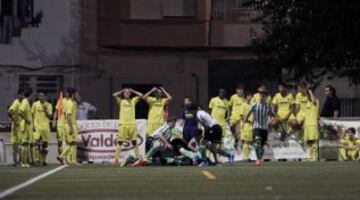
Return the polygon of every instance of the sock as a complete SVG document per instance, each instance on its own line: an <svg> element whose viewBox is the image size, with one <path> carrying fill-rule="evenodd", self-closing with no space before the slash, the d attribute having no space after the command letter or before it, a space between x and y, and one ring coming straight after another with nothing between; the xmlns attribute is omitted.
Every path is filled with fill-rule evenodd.
<svg viewBox="0 0 360 200"><path fill-rule="evenodd" d="M146 153L145 157L148 158L154 157L152 156L156 154L155 153L161 148L157 147L154 147L150 148L150 150Z"/></svg>
<svg viewBox="0 0 360 200"><path fill-rule="evenodd" d="M47 160L48 150L43 150L42 155L42 160L41 158L42 162L46 162Z"/></svg>
<svg viewBox="0 0 360 200"><path fill-rule="evenodd" d="M73 163L77 162L77 145L75 144L73 145L71 145L71 162Z"/></svg>
<svg viewBox="0 0 360 200"><path fill-rule="evenodd" d="M63 144L62 146L63 142L59 140L58 143L58 153L60 156L63 150Z"/></svg>
<svg viewBox="0 0 360 200"><path fill-rule="evenodd" d="M139 158L140 154L139 148L137 144L134 148L135 157L138 158Z"/></svg>
<svg viewBox="0 0 360 200"><path fill-rule="evenodd" d="M13 143L13 147L12 145L13 149L13 160L14 164L18 163L18 158L19 148L19 144L17 143Z"/></svg>
<svg viewBox="0 0 360 200"><path fill-rule="evenodd" d="M118 144L117 143L115 154L115 160L118 160L121 154L121 146Z"/></svg>
<svg viewBox="0 0 360 200"><path fill-rule="evenodd" d="M175 158L166 157L165 160L167 164L171 164L175 162Z"/></svg>
<svg viewBox="0 0 360 200"><path fill-rule="evenodd" d="M339 152L338 159L340 161L347 160L346 151L344 148L339 148Z"/></svg>
<svg viewBox="0 0 360 200"><path fill-rule="evenodd" d="M312 156L312 153L311 144L308 143L306 147L306 149L308 156L308 160L311 160Z"/></svg>
<svg viewBox="0 0 360 200"><path fill-rule="evenodd" d="M317 147L317 143L315 140L311 146L312 152L312 156L311 160L313 161L317 161L318 159Z"/></svg>
<svg viewBox="0 0 360 200"><path fill-rule="evenodd" d="M204 161L207 157L206 154L206 149L207 151L206 146L202 145L199 145L199 151L201 155L201 157Z"/></svg>
<svg viewBox="0 0 360 200"><path fill-rule="evenodd" d="M194 153L183 148L180 148L179 152L184 156L190 158L191 159L195 158L195 154Z"/></svg>
<svg viewBox="0 0 360 200"><path fill-rule="evenodd" d="M22 150L22 164L28 164L28 145L23 145Z"/></svg>
<svg viewBox="0 0 360 200"><path fill-rule="evenodd" d="M244 142L242 146L242 154L243 160L248 160L249 158L250 150L248 142Z"/></svg>
<svg viewBox="0 0 360 200"><path fill-rule="evenodd" d="M255 150L257 158L257 159L261 160L263 156L264 152L264 149L262 145L258 142L255 144Z"/></svg>
<svg viewBox="0 0 360 200"><path fill-rule="evenodd" d="M69 145L65 147L62 152L60 156L64 158L66 158L68 155L70 151L70 145Z"/></svg>
<svg viewBox="0 0 360 200"><path fill-rule="evenodd" d="M42 158L42 153L41 152L43 151L40 151L39 145L35 145L33 149L34 154L34 158L36 162L40 161L42 159L41 156Z"/></svg>
<svg viewBox="0 0 360 200"><path fill-rule="evenodd" d="M229 157L230 155L230 154L220 147L219 147L216 152L220 155L225 157Z"/></svg>

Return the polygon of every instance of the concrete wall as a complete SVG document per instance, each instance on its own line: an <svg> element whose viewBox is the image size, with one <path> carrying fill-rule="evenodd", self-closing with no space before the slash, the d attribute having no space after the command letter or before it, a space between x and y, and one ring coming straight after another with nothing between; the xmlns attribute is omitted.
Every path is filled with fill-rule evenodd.
<svg viewBox="0 0 360 200"><path fill-rule="evenodd" d="M34 68L46 66L61 65L69 65L78 64L78 60L77 56L78 52L79 39L77 35L79 31L78 27L79 27L80 12L78 7L80 0L34 0L34 13L41 11L43 12L43 17L42 21L38 27L31 27L22 29L21 37L13 38L13 43L8 45L0 44L0 65L13 65Z"/></svg>
<svg viewBox="0 0 360 200"><path fill-rule="evenodd" d="M109 91L109 77L112 77L114 90L120 89L123 84L162 84L167 91L172 95L174 99L170 105L170 112L177 115L183 102L183 97L186 95L196 96L195 80L192 76L193 72L200 77L200 103L206 105L208 100L208 81L207 76L208 62L206 58L202 53L196 52L179 53L160 52L156 53L152 52L116 52L113 54L109 53L105 53L99 57L99 63L100 69L104 72L103 77L85 77L81 78L80 87L80 92L91 102L99 108L98 116L101 118L108 118L110 110L110 94L115 91ZM115 109L117 109L114 104Z"/></svg>

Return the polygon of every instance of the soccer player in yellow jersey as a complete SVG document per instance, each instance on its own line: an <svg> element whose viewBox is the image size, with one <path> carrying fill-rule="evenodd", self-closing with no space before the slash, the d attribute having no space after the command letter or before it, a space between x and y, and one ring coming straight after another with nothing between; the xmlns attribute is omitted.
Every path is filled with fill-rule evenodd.
<svg viewBox="0 0 360 200"><path fill-rule="evenodd" d="M30 152L30 145L32 142L33 138L33 120L32 116L30 103L31 99L31 95L33 91L31 88L26 88L24 92L24 98L21 102L21 104L19 110L20 121L21 141L22 148L21 155L21 162L22 167L29 167L29 158L28 156Z"/></svg>
<svg viewBox="0 0 360 200"><path fill-rule="evenodd" d="M150 136L153 132L163 125L164 121L164 113L165 105L166 105L170 102L172 98L168 92L162 87L154 87L147 93L143 97L145 100L149 105L147 128L146 137ZM154 94L154 97L150 96L150 95ZM165 95L165 98L162 96Z"/></svg>
<svg viewBox="0 0 360 200"><path fill-rule="evenodd" d="M252 96L253 95L249 93L248 95L247 93L244 102L241 104L240 108L241 128L240 135L240 139L242 143L242 160L247 161L249 160L250 150L250 146L253 139L253 115L251 114L247 123L245 120L246 115L249 113L250 109L250 103Z"/></svg>
<svg viewBox="0 0 360 200"><path fill-rule="evenodd" d="M236 148L239 140L239 134L240 117L240 112L241 106L244 102L244 88L242 84L238 84L236 88L236 94L232 95L229 102L230 110L231 111L229 125L230 123L230 128L233 135L235 139L235 146Z"/></svg>
<svg viewBox="0 0 360 200"><path fill-rule="evenodd" d="M137 136L138 136L136 127L135 114L135 110L136 105L143 96L143 94L130 88L125 88L113 94L116 99L117 104L119 105L119 129L115 157L113 164L114 165L118 164L118 160L121 154L122 145L126 140L130 140L134 147L135 157L139 158L140 154L139 149L137 142ZM132 97L132 95L133 94L136 96Z"/></svg>
<svg viewBox="0 0 360 200"><path fill-rule="evenodd" d="M289 123L294 127L301 127L304 121L306 113L306 106L309 101L307 93L307 87L306 83L301 82L297 87L298 93L296 94L295 101L295 113L291 115L289 119Z"/></svg>
<svg viewBox="0 0 360 200"><path fill-rule="evenodd" d="M34 122L34 128L35 132L34 135L34 139L36 147L36 161L39 162L41 161L43 166L47 165L46 159L47 161L48 147L48 146L50 138L50 127L49 123L52 116L52 105L46 101L46 98L45 93L39 91L38 96L38 101L35 102L32 106L32 111ZM40 142L42 142L42 146L40 148ZM40 156L37 154L40 153Z"/></svg>
<svg viewBox="0 0 360 200"><path fill-rule="evenodd" d="M279 83L278 86L278 91L279 91L274 97L272 101L276 111L276 122L275 126L280 130L281 134L281 140L284 140L287 135L288 129L287 123L290 116L292 112L292 108L294 101L293 94L289 93L284 83Z"/></svg>
<svg viewBox="0 0 360 200"><path fill-rule="evenodd" d="M255 93L252 98L250 102L250 105L260 102L261 98L260 96L260 92L268 90L267 89L265 83L260 83L258 87L258 93ZM267 103L271 104L271 97L269 94L266 100Z"/></svg>
<svg viewBox="0 0 360 200"><path fill-rule="evenodd" d="M319 100L315 98L311 90L308 90L308 96L309 100L307 104L305 109L304 130L304 141L306 142L308 155L308 160L311 161L317 161L318 159L318 152L317 154L318 148L318 144L319 132L318 128L319 108Z"/></svg>
<svg viewBox="0 0 360 200"><path fill-rule="evenodd" d="M211 115L211 116L222 128L222 135L223 137L226 135L227 127L227 118L229 114L230 110L229 107L229 103L227 99L226 98L226 92L225 90L221 88L219 91L218 96L211 99L209 103L209 108Z"/></svg>
<svg viewBox="0 0 360 200"><path fill-rule="evenodd" d="M355 128L351 127L346 132L348 136L347 137L347 152L346 152L348 160L350 160L354 161L359 159L360 141L356 136L355 137L356 132Z"/></svg>
<svg viewBox="0 0 360 200"><path fill-rule="evenodd" d="M12 120L11 131L11 139L13 154L13 158L14 166L18 166L20 163L20 149L19 145L21 144L21 135L20 126L19 109L22 101L24 97L24 91L23 89L19 89L17 98L15 99L8 110L8 115L11 119Z"/></svg>
<svg viewBox="0 0 360 200"><path fill-rule="evenodd" d="M63 98L61 93L59 98L55 107L56 109L53 116L53 121L52 126L54 129L55 127L57 131L58 149L58 154L59 156L62 152L63 141L64 142L66 142L66 130L65 125L66 127L65 118L65 114L64 114L66 102L68 98L68 96L66 92Z"/></svg>
<svg viewBox="0 0 360 200"><path fill-rule="evenodd" d="M59 157L58 155L58 159L62 164L65 161L70 164L79 165L77 161L77 148L78 138L77 117L77 101L78 103L80 97L79 96L78 92L73 88L68 88L68 93L69 97L64 108L65 119L66 127L67 140L68 144L63 151Z"/></svg>

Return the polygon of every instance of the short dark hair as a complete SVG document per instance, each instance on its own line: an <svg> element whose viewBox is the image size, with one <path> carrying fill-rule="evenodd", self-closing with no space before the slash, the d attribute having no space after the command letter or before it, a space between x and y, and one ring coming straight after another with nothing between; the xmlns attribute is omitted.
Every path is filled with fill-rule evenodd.
<svg viewBox="0 0 360 200"><path fill-rule="evenodd" d="M24 94L25 90L23 88L19 88L18 91L17 95L18 94L19 95Z"/></svg>
<svg viewBox="0 0 360 200"><path fill-rule="evenodd" d="M185 97L184 95L184 99L190 99L188 100L192 101L192 97L190 95L186 95Z"/></svg>
<svg viewBox="0 0 360 200"><path fill-rule="evenodd" d="M69 97L73 97L75 95L76 91L76 89L74 88L69 87L68 89L67 87L67 92L69 96Z"/></svg>
<svg viewBox="0 0 360 200"><path fill-rule="evenodd" d="M326 85L325 88L329 88L329 89L333 96L334 95L335 97L336 93L336 90L333 86L329 84L330 85Z"/></svg>
<svg viewBox="0 0 360 200"><path fill-rule="evenodd" d="M356 132L355 128L354 127L350 127L350 129L349 127L347 131L353 134L357 133Z"/></svg>
<svg viewBox="0 0 360 200"><path fill-rule="evenodd" d="M24 91L24 96L27 97L31 96L33 92L33 89L31 88L25 88Z"/></svg>
<svg viewBox="0 0 360 200"><path fill-rule="evenodd" d="M174 116L170 116L169 118L168 116L167 122L176 122L177 120L178 119Z"/></svg>
<svg viewBox="0 0 360 200"><path fill-rule="evenodd" d="M244 89L244 85L242 83L238 83L240 84L237 84L236 89Z"/></svg>
<svg viewBox="0 0 360 200"><path fill-rule="evenodd" d="M297 85L304 88L308 87L307 86L307 84L305 82L301 82Z"/></svg>

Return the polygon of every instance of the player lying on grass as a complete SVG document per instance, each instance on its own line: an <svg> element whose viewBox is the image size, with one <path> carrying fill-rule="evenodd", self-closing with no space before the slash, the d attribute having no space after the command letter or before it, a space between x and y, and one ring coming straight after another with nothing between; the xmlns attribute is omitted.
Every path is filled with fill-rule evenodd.
<svg viewBox="0 0 360 200"><path fill-rule="evenodd" d="M356 138L355 135L356 131L355 128L351 127L344 132L346 133L340 132L339 135L340 133L339 155L338 159L341 161L358 160L359 160L360 143L360 139Z"/></svg>
<svg viewBox="0 0 360 200"><path fill-rule="evenodd" d="M192 114L195 115L199 125L203 127L204 131L202 134L202 137L199 143L199 150L203 159L203 162L198 166L208 166L210 163L207 161L209 160L206 155L207 150L210 150L214 156L215 164L219 164L217 154L224 156L228 158L230 163L234 163L234 155L228 152L227 152L220 147L219 147L222 143L222 138L223 136L222 131L222 127L206 112L202 110L198 110L198 106L192 105L189 109Z"/></svg>
<svg viewBox="0 0 360 200"><path fill-rule="evenodd" d="M145 164L149 164L153 163L153 157L160 154L161 159L165 161L166 164L171 165L179 163L184 159L181 158L186 158L191 159L193 165L197 164L201 157L200 153L194 148L188 145L183 138L181 130L179 128L175 127L176 123L176 118L171 117L168 122L159 128L151 135L154 139L151 147L144 157L135 162L132 166L140 166Z"/></svg>

